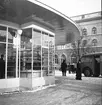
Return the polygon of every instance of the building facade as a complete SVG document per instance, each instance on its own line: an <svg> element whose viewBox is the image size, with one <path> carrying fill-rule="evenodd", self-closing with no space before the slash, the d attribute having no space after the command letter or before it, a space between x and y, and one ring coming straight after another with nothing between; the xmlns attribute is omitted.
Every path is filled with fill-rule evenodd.
<svg viewBox="0 0 102 105"><path fill-rule="evenodd" d="M93 13L85 14L78 16L71 17L72 20L76 22L80 29L81 36L80 37L80 46L83 47L84 47L84 51L80 53L86 54L95 53L101 53L102 51L102 18L101 20L102 16L102 12L100 11L98 12ZM63 58L61 58L64 53L65 58L66 56L67 62L68 63L73 63L72 58L72 57L74 58L73 52L72 48L73 49L71 42L70 44L65 43L67 44L63 45L56 46L56 58L58 58L58 62L56 62L59 66L61 62L61 59ZM74 61L76 62L75 58Z"/></svg>

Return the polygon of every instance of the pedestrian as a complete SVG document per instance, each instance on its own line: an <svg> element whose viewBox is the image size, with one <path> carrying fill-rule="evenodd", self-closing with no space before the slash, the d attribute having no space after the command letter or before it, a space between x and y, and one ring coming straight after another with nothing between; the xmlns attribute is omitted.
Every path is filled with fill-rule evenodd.
<svg viewBox="0 0 102 105"><path fill-rule="evenodd" d="M66 60L63 60L63 63L62 61L61 66L62 76L66 76L67 67Z"/></svg>
<svg viewBox="0 0 102 105"><path fill-rule="evenodd" d="M69 74L71 74L71 68L70 61L68 67Z"/></svg>
<svg viewBox="0 0 102 105"><path fill-rule="evenodd" d="M76 80L82 80L81 69L81 61L80 58L77 64L76 76Z"/></svg>
<svg viewBox="0 0 102 105"><path fill-rule="evenodd" d="M0 79L3 79L5 76L5 62L3 58L5 57L3 56L5 55L1 54L0 63Z"/></svg>

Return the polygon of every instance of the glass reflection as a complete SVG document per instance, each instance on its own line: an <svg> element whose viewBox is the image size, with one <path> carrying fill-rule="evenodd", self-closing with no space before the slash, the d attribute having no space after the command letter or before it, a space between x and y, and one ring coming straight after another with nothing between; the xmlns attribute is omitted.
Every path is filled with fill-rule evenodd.
<svg viewBox="0 0 102 105"><path fill-rule="evenodd" d="M2 43L0 43L0 79L4 79L5 77L5 54L6 44Z"/></svg>
<svg viewBox="0 0 102 105"><path fill-rule="evenodd" d="M54 36L50 35L49 36L49 75L53 75L54 71Z"/></svg>
<svg viewBox="0 0 102 105"><path fill-rule="evenodd" d="M16 30L12 28L8 28L8 43L14 43L14 38L16 38L17 37L16 32Z"/></svg>
<svg viewBox="0 0 102 105"><path fill-rule="evenodd" d="M17 49L13 48L13 44L8 44L8 54L7 67L7 77L9 78L16 77L16 50Z"/></svg>
<svg viewBox="0 0 102 105"><path fill-rule="evenodd" d="M20 66L21 70L22 71L27 70L31 71L32 67L32 45L31 41L32 37L32 32L31 34L32 30L31 28L27 29L24 29L21 37L21 57L19 58L21 58L20 62L22 62L20 64L21 68Z"/></svg>
<svg viewBox="0 0 102 105"><path fill-rule="evenodd" d="M7 29L6 27L2 26L0 26L0 42L6 42Z"/></svg>
<svg viewBox="0 0 102 105"><path fill-rule="evenodd" d="M35 29L34 28L32 37L33 49L33 70L38 72L38 69L41 75L41 31Z"/></svg>
<svg viewBox="0 0 102 105"><path fill-rule="evenodd" d="M6 58L5 60L6 54L5 55L6 52L6 40L7 28L3 26L0 26L0 79L4 79L5 77L5 68Z"/></svg>
<svg viewBox="0 0 102 105"><path fill-rule="evenodd" d="M8 41L7 45L8 43L7 48L7 78L12 78L16 77L16 66L19 66L17 65L15 64L17 63L18 64L16 61L18 55L17 54L17 46L18 48L17 41L18 41L16 32L17 30L12 28L8 28Z"/></svg>
<svg viewBox="0 0 102 105"><path fill-rule="evenodd" d="M48 74L48 49L46 48L42 48L42 68L43 76L47 76Z"/></svg>

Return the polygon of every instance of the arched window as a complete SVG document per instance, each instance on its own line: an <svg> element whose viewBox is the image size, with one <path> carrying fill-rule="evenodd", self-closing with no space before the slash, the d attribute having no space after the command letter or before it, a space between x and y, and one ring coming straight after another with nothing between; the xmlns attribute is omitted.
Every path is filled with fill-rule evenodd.
<svg viewBox="0 0 102 105"><path fill-rule="evenodd" d="M94 27L92 29L92 34L97 34L97 29L98 28Z"/></svg>
<svg viewBox="0 0 102 105"><path fill-rule="evenodd" d="M84 48L87 44L87 40L83 40L82 45Z"/></svg>
<svg viewBox="0 0 102 105"><path fill-rule="evenodd" d="M87 35L87 29L85 27L82 31L82 35Z"/></svg>
<svg viewBox="0 0 102 105"><path fill-rule="evenodd" d="M65 54L62 54L61 58L61 62L64 60L66 60L66 58Z"/></svg>
<svg viewBox="0 0 102 105"><path fill-rule="evenodd" d="M58 64L58 55L55 55L55 64Z"/></svg>
<svg viewBox="0 0 102 105"><path fill-rule="evenodd" d="M96 46L98 42L97 39L93 39L92 41L92 45L95 46Z"/></svg>

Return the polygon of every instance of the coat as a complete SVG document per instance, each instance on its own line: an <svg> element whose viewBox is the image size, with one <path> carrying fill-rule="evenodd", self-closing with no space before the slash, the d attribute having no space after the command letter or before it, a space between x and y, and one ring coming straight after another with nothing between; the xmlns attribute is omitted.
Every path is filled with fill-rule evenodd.
<svg viewBox="0 0 102 105"><path fill-rule="evenodd" d="M64 60L61 65L61 70L62 72L66 72L67 66L66 62Z"/></svg>

